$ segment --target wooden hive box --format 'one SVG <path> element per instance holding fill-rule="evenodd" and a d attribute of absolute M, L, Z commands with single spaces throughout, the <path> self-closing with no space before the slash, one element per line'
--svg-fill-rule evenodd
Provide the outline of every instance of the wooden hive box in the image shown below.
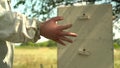
<path fill-rule="evenodd" d="M 59 7 L 58 10 L 58 16 L 63 16 L 64 18 L 64 20 L 59 22 L 59 24 L 65 24 L 72 23 L 73 25 L 73 27 L 68 30 L 74 32 L 78 34 L 78 37 L 76 38 L 70 38 L 75 41 L 73 42 L 75 43 L 69 44 L 71 43 L 67 43 L 67 46 L 58 45 L 58 68 L 112 68 L 114 67 L 113 58 L 114 58 L 113 53 L 113 42 L 112 35 L 113 37 L 112 30 L 112 6 L 110 5 L 88 5 L 86 6 L 79 6 L 63 7 Z"/>

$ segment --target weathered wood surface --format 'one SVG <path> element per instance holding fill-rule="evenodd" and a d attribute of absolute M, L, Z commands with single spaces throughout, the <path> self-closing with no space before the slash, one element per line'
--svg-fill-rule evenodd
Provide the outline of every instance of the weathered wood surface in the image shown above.
<path fill-rule="evenodd" d="M 58 68 L 113 68 L 114 63 L 113 62 L 113 49 L 112 32 L 112 10 L 111 5 L 91 5 L 87 6 L 82 6 L 64 7 L 59 7 L 58 10 L 58 16 L 63 16 L 64 18 L 64 20 L 59 22 L 59 24 L 63 24 L 72 23 L 73 25 L 73 27 L 67 31 L 71 31 L 74 32 L 78 34 L 78 37 L 76 38 L 72 38 L 74 41 L 74 43 L 70 44 L 71 43 L 67 43 L 67 46 L 58 45 Z"/>

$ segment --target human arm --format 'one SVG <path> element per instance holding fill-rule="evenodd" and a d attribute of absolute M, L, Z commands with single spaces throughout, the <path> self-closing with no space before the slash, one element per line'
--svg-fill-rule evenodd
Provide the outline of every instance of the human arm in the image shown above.
<path fill-rule="evenodd" d="M 63 18 L 58 16 L 58 17 L 51 18 L 50 20 L 46 21 L 42 24 L 40 24 L 40 22 L 36 20 L 30 20 L 24 15 L 18 13 L 14 13 L 9 11 L 1 10 L 0 15 L 0 40 L 6 40 L 12 42 L 22 42 L 33 41 L 33 42 L 37 41 L 40 37 L 40 35 L 41 35 L 47 38 L 55 41 L 63 45 L 65 45 L 63 41 L 73 42 L 72 41 L 72 40 L 67 38 L 67 37 L 64 36 L 71 36 L 76 37 L 77 35 L 77 34 L 70 32 L 68 32 L 62 31 L 69 28 L 73 25 L 69 24 L 65 25 L 57 25 L 56 22 L 62 20 L 63 20 Z"/>

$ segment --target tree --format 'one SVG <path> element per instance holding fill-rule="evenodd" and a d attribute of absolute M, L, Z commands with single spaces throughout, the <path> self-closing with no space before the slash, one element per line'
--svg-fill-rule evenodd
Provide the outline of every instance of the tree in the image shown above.
<path fill-rule="evenodd" d="M 72 7 L 75 3 L 79 3 L 86 2 L 88 4 L 95 4 L 95 2 L 105 1 L 100 3 L 103 4 L 104 3 L 109 4 L 113 4 L 114 1 L 113 10 L 113 14 L 115 17 L 117 21 L 119 17 L 118 18 L 118 14 L 120 14 L 120 0 L 12 0 L 12 4 L 14 1 L 14 4 L 12 5 L 14 9 L 16 9 L 20 7 L 20 6 L 24 7 L 21 9 L 23 9 L 22 13 L 25 14 L 30 17 L 33 17 L 40 18 L 38 17 L 42 15 L 43 16 L 43 20 L 44 20 L 50 17 L 50 15 L 53 11 L 53 9 L 54 9 L 58 6 L 63 5 L 67 6 L 68 5 L 72 5 Z M 29 14 L 26 13 L 29 11 Z"/>

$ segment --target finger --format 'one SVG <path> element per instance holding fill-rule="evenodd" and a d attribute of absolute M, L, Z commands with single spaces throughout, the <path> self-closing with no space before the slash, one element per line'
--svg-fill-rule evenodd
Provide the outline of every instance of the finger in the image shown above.
<path fill-rule="evenodd" d="M 65 46 L 66 45 L 63 41 L 59 40 L 55 40 L 56 42 L 60 44 Z"/>
<path fill-rule="evenodd" d="M 68 36 L 77 37 L 77 34 L 76 33 L 68 32 L 63 31 L 62 33 L 61 31 L 61 35 L 64 36 Z"/>
<path fill-rule="evenodd" d="M 51 18 L 51 20 L 56 21 L 64 20 L 63 19 L 63 17 L 59 16 Z"/>
<path fill-rule="evenodd" d="M 66 25 L 62 25 L 58 26 L 58 29 L 63 30 L 67 29 L 73 26 L 71 25 L 73 24 L 68 24 Z"/>
<path fill-rule="evenodd" d="M 71 43 L 74 42 L 72 40 L 66 37 L 60 37 L 60 39 Z"/>

